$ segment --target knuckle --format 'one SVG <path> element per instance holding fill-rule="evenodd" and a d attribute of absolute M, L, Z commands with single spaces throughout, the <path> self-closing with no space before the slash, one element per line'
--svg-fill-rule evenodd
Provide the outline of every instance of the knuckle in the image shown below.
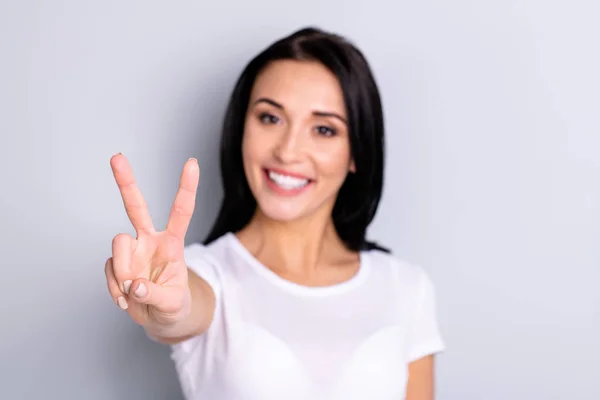
<path fill-rule="evenodd" d="M 190 217 L 192 214 L 188 208 L 181 205 L 174 205 L 173 208 L 173 214 L 175 214 L 184 217 Z"/>
<path fill-rule="evenodd" d="M 180 186 L 180 191 L 181 189 L 182 193 L 186 193 L 188 195 L 195 196 L 196 192 L 196 187 L 191 185 L 190 186 L 182 185 L 184 186 Z"/>
<path fill-rule="evenodd" d="M 116 246 L 120 245 L 125 244 L 129 241 L 129 235 L 124 233 L 118 233 L 113 239 L 112 243 L 113 247 Z"/>

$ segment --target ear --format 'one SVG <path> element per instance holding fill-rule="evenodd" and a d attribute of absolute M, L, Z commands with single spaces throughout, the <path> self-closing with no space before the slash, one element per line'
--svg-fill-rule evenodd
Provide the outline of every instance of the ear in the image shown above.
<path fill-rule="evenodd" d="M 356 173 L 356 169 L 354 159 L 351 159 L 350 162 L 349 168 L 349 172 L 354 173 Z"/>

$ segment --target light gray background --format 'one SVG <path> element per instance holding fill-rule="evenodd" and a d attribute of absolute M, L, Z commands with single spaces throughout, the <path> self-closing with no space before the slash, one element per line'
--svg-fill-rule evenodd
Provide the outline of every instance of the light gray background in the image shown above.
<path fill-rule="evenodd" d="M 213 218 L 221 195 L 216 141 L 224 107 L 234 80 L 246 61 L 274 39 L 310 23 L 345 34 L 364 50 L 380 84 L 386 112 L 388 156 L 384 199 L 370 236 L 390 246 L 398 256 L 424 266 L 437 286 L 440 323 L 449 349 L 437 363 L 439 400 L 501 400 L 600 399 L 600 112 L 599 5 L 593 1 L 362 1 L 356 0 L 279 2 L 274 0 L 234 1 L 29 1 L 0 1 L 0 71 L 1 193 L 0 200 L 2 272 L 1 287 L 0 398 L 5 399 L 177 399 L 182 395 L 166 348 L 151 342 L 112 302 L 106 290 L 103 269 L 113 235 L 131 230 L 109 167 L 109 156 L 120 151 L 129 157 L 158 228 L 164 226 L 183 162 L 190 156 L 198 157 L 203 172 L 190 241 L 201 240 Z"/>

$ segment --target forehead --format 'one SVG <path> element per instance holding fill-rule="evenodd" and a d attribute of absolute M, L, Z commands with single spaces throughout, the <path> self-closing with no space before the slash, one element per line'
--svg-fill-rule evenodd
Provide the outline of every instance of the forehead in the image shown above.
<path fill-rule="evenodd" d="M 342 89 L 336 76 L 319 62 L 311 61 L 279 60 L 268 64 L 256 78 L 251 95 L 251 102 L 263 97 L 267 97 L 283 105 L 286 110 L 307 110 L 311 111 L 318 110 L 336 112 L 345 116 L 345 107 Z"/>

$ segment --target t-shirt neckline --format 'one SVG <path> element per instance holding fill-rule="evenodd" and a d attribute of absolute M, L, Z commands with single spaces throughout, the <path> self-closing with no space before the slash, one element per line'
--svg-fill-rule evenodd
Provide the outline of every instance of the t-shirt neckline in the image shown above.
<path fill-rule="evenodd" d="M 369 272 L 370 265 L 368 261 L 367 251 L 359 251 L 359 266 L 358 270 L 352 277 L 345 281 L 325 286 L 309 286 L 290 281 L 281 277 L 262 263 L 244 246 L 233 232 L 228 232 L 225 236 L 237 253 L 250 265 L 253 270 L 274 285 L 288 292 L 299 295 L 314 296 L 325 296 L 345 293 L 354 289 L 363 283 L 366 279 Z"/>

